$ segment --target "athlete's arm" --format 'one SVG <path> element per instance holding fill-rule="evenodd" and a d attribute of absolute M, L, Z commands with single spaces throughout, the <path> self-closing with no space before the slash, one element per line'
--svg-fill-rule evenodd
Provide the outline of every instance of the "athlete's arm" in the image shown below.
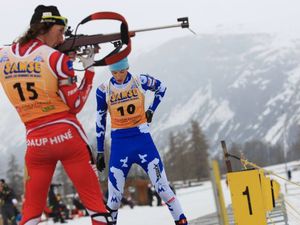
<path fill-rule="evenodd" d="M 154 112 L 160 103 L 165 94 L 166 90 L 166 88 L 159 80 L 152 77 L 151 76 L 142 74 L 141 76 L 140 74 L 140 79 L 142 88 L 146 91 L 149 90 L 153 92 L 154 92 L 154 99 L 152 103 L 149 107 L 148 110 L 150 110 L 153 112 Z"/>
<path fill-rule="evenodd" d="M 96 93 L 97 112 L 96 119 L 96 123 L 97 143 L 97 149 L 99 153 L 103 153 L 104 151 L 104 144 L 105 136 L 106 124 L 107 110 L 106 93 L 106 89 L 104 85 L 101 85 L 97 88 Z"/>
<path fill-rule="evenodd" d="M 75 81 L 75 74 L 73 68 L 73 63 L 68 56 L 57 51 L 50 56 L 50 66 L 57 76 L 59 85 L 59 94 L 62 99 L 70 108 L 70 112 L 76 114 L 81 110 L 85 103 L 91 90 L 94 73 L 92 70 L 86 70 L 83 78 L 79 87 L 77 85 Z"/>

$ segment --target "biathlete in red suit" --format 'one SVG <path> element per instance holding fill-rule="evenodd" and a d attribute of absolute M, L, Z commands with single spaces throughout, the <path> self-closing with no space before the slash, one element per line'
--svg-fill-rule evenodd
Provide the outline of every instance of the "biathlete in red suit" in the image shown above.
<path fill-rule="evenodd" d="M 25 200 L 23 205 L 21 225 L 35 225 L 39 223 L 41 215 L 46 205 L 47 194 L 57 162 L 60 160 L 66 172 L 72 181 L 91 217 L 93 225 L 105 225 L 110 224 L 111 218 L 105 207 L 102 198 L 102 192 L 98 180 L 94 163 L 87 138 L 75 115 L 83 108 L 91 89 L 94 73 L 92 66 L 94 55 L 90 55 L 86 58 L 81 58 L 85 71 L 84 77 L 79 87 L 76 86 L 71 58 L 53 48 L 62 43 L 67 19 L 60 16 L 59 12 L 55 6 L 49 6 L 39 5 L 33 14 L 28 31 L 13 45 L 0 50 L 0 81 L 7 96 L 16 109 L 26 128 L 27 136 L 27 149 L 25 157 L 26 172 L 25 181 Z"/>

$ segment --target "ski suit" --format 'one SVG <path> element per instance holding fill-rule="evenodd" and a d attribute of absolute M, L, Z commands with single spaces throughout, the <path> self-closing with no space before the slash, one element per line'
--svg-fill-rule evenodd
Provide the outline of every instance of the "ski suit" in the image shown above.
<path fill-rule="evenodd" d="M 108 214 L 102 199 L 102 192 L 98 180 L 88 140 L 76 115 L 83 107 L 91 90 L 94 72 L 86 69 L 82 82 L 78 88 L 76 84 L 72 62 L 68 56 L 44 44 L 39 39 L 34 39 L 21 46 L 17 43 L 0 50 L 0 81 L 6 94 L 18 113 L 26 128 L 27 148 L 25 156 L 25 192 L 21 225 L 34 225 L 39 223 L 41 214 L 46 205 L 47 194 L 57 162 L 60 161 L 79 194 L 81 199 L 91 215 L 93 225 L 106 225 Z"/>
<path fill-rule="evenodd" d="M 108 186 L 109 194 L 107 204 L 112 213 L 113 220 L 116 224 L 118 209 L 120 206 L 124 188 L 125 180 L 133 163 L 135 163 L 142 167 L 149 177 L 156 191 L 167 205 L 175 221 L 185 218 L 182 209 L 178 200 L 170 188 L 163 165 L 162 161 L 149 132 L 149 125 L 146 119 L 144 106 L 145 100 L 145 91 L 150 91 L 155 92 L 153 101 L 149 108 L 154 113 L 165 93 L 166 89 L 159 80 L 155 79 L 151 76 L 142 74 L 136 77 L 133 76 L 128 72 L 123 84 L 118 84 L 113 76 L 108 82 L 100 85 L 96 91 L 97 107 L 97 118 L 96 122 L 97 142 L 97 146 L 98 152 L 103 152 L 106 126 L 106 121 L 107 111 L 109 111 L 111 119 L 111 139 L 112 139 L 109 165 Z"/>

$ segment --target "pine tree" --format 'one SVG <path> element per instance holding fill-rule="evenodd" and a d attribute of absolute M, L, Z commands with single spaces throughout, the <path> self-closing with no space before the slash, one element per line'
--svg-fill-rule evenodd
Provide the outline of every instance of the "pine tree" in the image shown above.
<path fill-rule="evenodd" d="M 273 146 L 270 146 L 269 155 L 270 153 L 270 164 L 273 165 L 283 163 L 285 162 L 284 150 L 282 145 L 281 144 L 277 144 Z"/>
<path fill-rule="evenodd" d="M 188 179 L 188 172 L 189 168 L 187 162 L 188 155 L 186 154 L 188 153 L 187 148 L 186 135 L 182 132 L 178 132 L 175 136 L 175 134 L 171 132 L 169 138 L 169 150 L 165 155 L 164 160 L 167 174 L 170 181 L 177 181 L 179 180 L 184 181 Z"/>
<path fill-rule="evenodd" d="M 252 140 L 245 143 L 243 149 L 243 153 L 244 153 L 246 158 L 251 161 L 260 166 L 265 166 L 270 165 L 270 152 L 269 154 L 270 149 L 270 145 L 262 141 L 258 140 Z"/>
<path fill-rule="evenodd" d="M 229 149 L 229 153 L 238 157 L 239 157 L 243 158 L 244 156 L 243 151 L 242 153 L 243 147 L 243 146 L 239 144 L 233 142 L 230 148 Z M 243 169 L 243 165 L 242 165 L 241 161 L 238 160 L 230 157 L 231 158 L 229 158 L 231 162 L 233 172 L 234 171 L 239 171 Z"/>
<path fill-rule="evenodd" d="M 205 136 L 197 121 L 193 120 L 191 122 L 191 138 L 190 140 L 191 144 L 189 152 L 190 157 L 189 158 L 188 165 L 192 165 L 189 170 L 192 177 L 190 178 L 195 178 L 199 179 L 204 178 L 209 178 L 209 174 L 208 153 L 207 152 L 209 147 Z"/>
<path fill-rule="evenodd" d="M 175 138 L 175 150 L 173 153 L 175 160 L 174 160 L 176 168 L 175 169 L 177 180 L 181 180 L 185 182 L 189 179 L 189 173 L 190 169 L 189 165 L 188 156 L 189 152 L 188 147 L 188 142 L 187 135 L 183 132 L 179 132 Z"/>
<path fill-rule="evenodd" d="M 169 151 L 165 154 L 164 159 L 165 157 L 165 169 L 167 174 L 170 181 L 175 181 L 176 179 L 176 166 L 174 160 L 175 160 L 174 153 L 175 152 L 176 152 L 175 136 L 173 132 L 170 132 L 169 137 Z"/>
<path fill-rule="evenodd" d="M 16 195 L 16 197 L 20 199 L 20 198 L 23 193 L 24 188 L 22 172 L 20 168 L 16 158 L 15 155 L 11 154 L 9 160 L 8 164 L 8 168 L 6 172 L 7 180 L 8 185 L 11 187 Z"/>
<path fill-rule="evenodd" d="M 300 132 L 298 132 L 296 142 L 295 140 L 295 144 L 294 142 L 289 149 L 289 151 L 287 153 L 287 160 L 289 161 L 296 160 L 300 159 Z"/>

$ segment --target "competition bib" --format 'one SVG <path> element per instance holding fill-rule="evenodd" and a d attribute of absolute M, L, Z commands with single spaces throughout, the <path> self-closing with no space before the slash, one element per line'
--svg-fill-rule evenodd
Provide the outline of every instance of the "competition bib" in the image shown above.
<path fill-rule="evenodd" d="M 146 119 L 144 105 L 144 96 L 139 89 L 133 77 L 132 77 L 128 84 L 127 84 L 125 88 L 120 89 L 113 86 L 110 82 L 109 85 L 108 92 L 109 96 L 108 101 L 108 107 L 110 114 L 111 118 L 111 122 L 112 128 L 128 128 L 135 127 L 141 124 L 146 122 Z"/>
<path fill-rule="evenodd" d="M 16 109 L 23 122 L 30 121 L 34 119 L 55 113 L 69 110 L 69 108 L 58 95 L 58 81 L 56 76 L 53 71 L 52 71 L 48 62 L 49 56 L 54 50 L 46 46 L 41 46 L 29 55 L 25 57 L 16 56 L 11 50 L 11 47 L 6 47 L 0 51 L 0 82 L 1 82 L 5 92 L 9 99 Z"/>

